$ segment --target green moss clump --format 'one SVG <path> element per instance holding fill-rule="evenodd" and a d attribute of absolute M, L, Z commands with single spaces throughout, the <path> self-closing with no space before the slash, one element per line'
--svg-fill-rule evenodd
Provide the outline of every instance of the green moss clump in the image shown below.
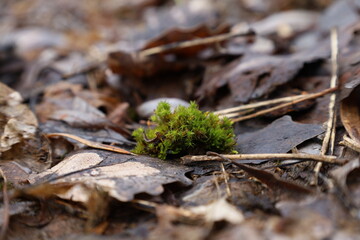
<path fill-rule="evenodd" d="M 231 153 L 236 143 L 231 121 L 225 117 L 221 119 L 216 115 L 212 113 L 200 111 L 196 103 L 192 102 L 189 107 L 179 106 L 172 112 L 169 104 L 165 102 L 160 102 L 157 107 L 154 115 L 150 118 L 157 126 L 151 129 L 146 129 L 140 128 L 132 132 L 137 144 L 133 152 L 139 154 L 144 154 L 164 159 L 173 156 L 179 156 L 189 154 L 203 154 L 207 151 L 213 151 L 221 153 Z"/>

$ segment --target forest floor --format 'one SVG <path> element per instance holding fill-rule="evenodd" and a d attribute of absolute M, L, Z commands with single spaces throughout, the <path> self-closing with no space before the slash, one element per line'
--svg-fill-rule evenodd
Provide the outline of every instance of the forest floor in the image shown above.
<path fill-rule="evenodd" d="M 360 2 L 355 0 L 333 1 L 329 0 L 297 1 L 230 0 L 226 1 L 206 0 L 140 0 L 132 1 L 98 0 L 59 1 L 37 0 L 25 1 L 3 0 L 0 4 L 0 171 L 1 178 L 0 199 L 0 239 L 65 239 L 88 240 L 133 239 L 255 239 L 360 239 Z M 160 101 L 167 101 L 173 107 L 195 101 L 200 109 L 231 119 L 236 141 L 236 154 L 210 153 L 203 152 L 199 155 L 179 154 L 163 160 L 153 156 L 132 154 L 136 143 L 131 133 L 138 127 L 151 128 L 156 124 L 149 119 Z M 164 136 L 144 136 L 143 141 L 154 145 L 165 142 Z M 210 142 L 206 150 L 213 151 Z"/>

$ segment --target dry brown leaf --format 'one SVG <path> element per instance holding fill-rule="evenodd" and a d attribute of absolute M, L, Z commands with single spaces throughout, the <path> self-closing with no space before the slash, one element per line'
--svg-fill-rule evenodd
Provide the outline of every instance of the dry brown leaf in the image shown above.
<path fill-rule="evenodd" d="M 38 124 L 35 115 L 29 110 L 27 106 L 21 103 L 22 99 L 19 93 L 11 89 L 4 84 L 0 83 L 0 130 L 1 134 L 0 143 L 0 154 L 11 149 L 14 144 L 21 143 L 25 143 L 27 140 L 35 138 L 35 135 Z"/>
<path fill-rule="evenodd" d="M 356 142 L 360 143 L 360 104 L 359 106 L 360 100 L 360 87 L 358 86 L 352 91 L 350 95 L 341 102 L 340 112 L 341 120 L 347 132 L 353 140 L 358 141 Z"/>
<path fill-rule="evenodd" d="M 135 156 L 118 154 L 102 151 L 87 150 L 78 152 L 68 157 L 61 162 L 50 169 L 39 174 L 32 175 L 31 183 L 40 183 L 49 181 L 53 184 L 69 183 L 73 185 L 80 184 L 84 184 L 93 187 L 98 187 L 109 193 L 110 196 L 122 201 L 129 201 L 133 199 L 134 194 L 144 192 L 153 195 L 157 195 L 162 193 L 163 189 L 162 185 L 174 182 L 179 182 L 186 185 L 192 184 L 190 180 L 183 175 L 191 169 L 181 165 L 171 163 L 154 158 L 143 156 Z M 83 194 L 74 194 L 71 199 L 75 200 L 83 198 Z"/>
<path fill-rule="evenodd" d="M 217 222 L 220 221 L 225 221 L 233 224 L 237 224 L 241 223 L 244 219 L 244 217 L 242 213 L 233 205 L 229 203 L 223 198 L 220 199 L 209 204 L 190 208 L 190 211 L 196 214 L 203 215 L 204 218 L 206 222 L 211 223 Z"/>

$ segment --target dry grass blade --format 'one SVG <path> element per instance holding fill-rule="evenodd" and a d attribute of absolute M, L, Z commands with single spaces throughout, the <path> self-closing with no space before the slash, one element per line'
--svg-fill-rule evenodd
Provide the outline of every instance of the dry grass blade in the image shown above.
<path fill-rule="evenodd" d="M 186 48 L 195 46 L 208 44 L 221 42 L 231 38 L 238 37 L 251 37 L 255 35 L 255 34 L 250 28 L 247 32 L 241 33 L 232 33 L 222 34 L 215 36 L 208 37 L 199 39 L 189 40 L 187 41 L 170 43 L 165 45 L 155 47 L 143 50 L 144 51 L 139 52 L 139 58 L 141 59 L 148 56 L 161 53 L 166 51 L 183 48 Z"/>
<path fill-rule="evenodd" d="M 227 198 L 229 198 L 229 200 L 232 196 L 231 189 L 229 183 L 229 175 L 226 171 L 223 163 L 220 163 L 221 170 L 224 178 L 224 181 L 226 186 L 226 190 Z"/>
<path fill-rule="evenodd" d="M 240 106 L 217 111 L 213 113 L 220 115 L 225 115 L 229 118 L 228 114 L 231 113 L 237 113 L 240 111 L 252 109 L 260 107 L 269 106 L 275 104 L 286 102 L 290 102 L 309 96 L 314 94 L 303 94 L 299 95 L 280 98 L 253 103 Z M 242 111 L 239 115 L 241 115 Z"/>
<path fill-rule="evenodd" d="M 237 118 L 232 119 L 233 122 L 237 122 L 246 120 L 250 119 L 270 113 L 276 110 L 290 106 L 304 101 L 314 99 L 325 95 L 329 93 L 331 93 L 337 90 L 337 87 L 331 87 L 333 88 L 329 88 L 317 93 L 311 94 L 309 94 L 309 95 L 283 104 L 263 110 L 245 116 L 241 116 Z"/>
<path fill-rule="evenodd" d="M 338 144 L 340 144 L 349 148 L 355 151 L 360 152 L 360 143 L 347 136 L 344 136 L 342 141 Z"/>
<path fill-rule="evenodd" d="M 337 96 L 336 92 L 330 95 L 329 110 L 329 117 L 327 122 L 325 135 L 323 141 L 321 150 L 321 154 L 324 155 L 329 151 L 333 155 L 335 141 L 335 137 L 336 115 L 336 102 Z M 338 58 L 338 36 L 337 29 L 334 27 L 331 31 L 331 56 L 332 70 L 332 74 L 330 82 L 330 87 L 334 88 L 338 87 Z M 315 175 L 315 180 L 314 184 L 318 184 L 317 183 L 318 176 L 323 163 L 318 162 L 314 169 Z"/>
<path fill-rule="evenodd" d="M 56 137 L 58 136 L 70 138 L 92 148 L 106 150 L 110 151 L 124 154 L 135 155 L 135 154 L 121 148 L 109 145 L 99 143 L 87 140 L 77 136 L 71 134 L 63 133 L 51 133 L 44 135 L 47 137 Z"/>

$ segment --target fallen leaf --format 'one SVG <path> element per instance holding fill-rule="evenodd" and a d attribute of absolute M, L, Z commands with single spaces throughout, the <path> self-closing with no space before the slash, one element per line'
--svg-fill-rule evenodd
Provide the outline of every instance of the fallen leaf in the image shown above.
<path fill-rule="evenodd" d="M 285 57 L 258 55 L 252 56 L 250 55 L 234 61 L 224 67 L 218 72 L 214 74 L 209 78 L 204 80 L 196 93 L 197 96 L 204 101 L 213 98 L 221 88 L 227 88 L 230 92 L 228 97 L 233 101 L 243 103 L 245 103 L 252 99 L 260 98 L 270 93 L 278 86 L 290 81 L 298 72 L 303 66 L 303 62 Z"/>
<path fill-rule="evenodd" d="M 17 50 L 22 56 L 31 55 L 31 52 L 50 47 L 63 47 L 67 44 L 67 40 L 64 35 L 58 32 L 51 30 L 43 28 L 35 27 L 30 27 L 26 28 L 22 28 L 6 36 L 2 41 L 7 42 L 15 43 Z"/>
<path fill-rule="evenodd" d="M 241 223 L 244 219 L 244 217 L 240 211 L 233 205 L 229 203 L 223 198 L 222 198 L 207 205 L 206 205 L 190 208 L 190 211 L 196 214 L 203 215 L 206 222 L 211 223 L 221 221 L 225 221 L 233 224 L 237 224 Z"/>
<path fill-rule="evenodd" d="M 34 203 L 29 201 L 25 201 L 21 202 L 14 202 L 10 204 L 9 209 L 9 216 L 12 217 L 12 216 L 20 214 L 30 210 L 31 208 L 32 206 L 33 208 Z M 3 226 L 3 219 L 4 211 L 4 207 L 1 207 L 0 210 L 0 226 Z"/>
<path fill-rule="evenodd" d="M 360 143 L 360 108 L 359 104 L 360 100 L 360 88 L 359 86 L 355 88 L 354 88 L 350 95 L 346 98 L 342 100 L 340 107 L 340 112 L 341 120 L 347 132 L 350 136 L 351 138 L 359 143 Z"/>
<path fill-rule="evenodd" d="M 122 75 L 140 78 L 145 77 L 150 77 L 157 74 L 171 71 L 178 71 L 187 67 L 189 65 L 183 62 L 186 58 L 190 59 L 192 58 L 196 59 L 200 51 L 213 47 L 227 39 L 220 41 L 210 43 L 206 42 L 189 47 L 183 47 L 184 42 L 196 39 L 219 35 L 226 32 L 226 28 L 216 29 L 213 31 L 205 25 L 201 25 L 194 28 L 186 29 L 176 29 L 168 31 L 156 39 L 149 41 L 142 49 L 136 49 L 132 52 L 121 51 L 111 52 L 108 57 L 107 61 L 110 68 L 113 72 Z M 145 53 L 154 48 L 156 49 L 155 53 Z"/>
<path fill-rule="evenodd" d="M 262 153 L 286 153 L 292 149 L 305 141 L 315 137 L 320 134 L 324 132 L 321 125 L 313 124 L 300 124 L 292 121 L 291 116 L 285 116 L 274 121 L 266 127 L 260 130 L 253 132 L 249 133 L 241 134 L 237 136 L 237 143 L 236 150 L 243 154 Z M 253 163 L 259 163 L 259 161 L 246 161 Z"/>
<path fill-rule="evenodd" d="M 283 37 L 291 37 L 295 34 L 300 32 L 305 31 L 316 25 L 319 17 L 318 13 L 312 11 L 298 10 L 289 10 L 272 15 L 255 23 L 250 25 L 259 35 L 264 35 L 277 34 Z M 282 28 L 284 29 L 282 32 Z M 286 27 L 286 34 L 285 30 Z"/>
<path fill-rule="evenodd" d="M 322 195 L 318 196 L 312 196 L 300 201 L 289 200 L 281 201 L 275 205 L 280 211 L 284 221 L 279 221 L 280 224 L 278 229 L 285 235 L 293 233 L 293 237 L 297 236 L 301 239 L 310 239 L 313 237 L 318 238 L 332 237 L 335 232 L 340 235 L 348 236 L 346 238 L 352 239 L 356 235 L 358 234 L 358 220 L 352 218 L 349 214 L 343 207 L 340 201 L 333 195 L 327 196 Z M 289 223 L 289 221 L 293 221 L 293 224 L 285 224 L 285 222 Z M 291 228 L 286 232 L 287 227 Z M 341 237 L 334 239 L 342 239 Z M 346 225 L 348 227 L 342 227 Z"/>
<path fill-rule="evenodd" d="M 27 183 L 28 183 L 28 179 L 31 172 L 31 170 L 15 162 L 9 162 L 5 161 L 7 162 L 2 162 L 0 163 L 0 167 L 4 174 L 7 178 L 8 182 L 16 187 L 19 187 Z"/>
<path fill-rule="evenodd" d="M 106 128 L 102 129 L 92 129 L 80 128 L 72 127 L 67 124 L 63 122 L 50 120 L 40 125 L 39 129 L 40 127 L 41 132 L 46 134 L 55 132 L 60 133 L 66 133 L 74 135 L 93 142 L 104 143 L 119 145 L 130 147 L 135 146 L 135 143 L 127 139 L 119 133 L 111 129 Z"/>
<path fill-rule="evenodd" d="M 35 138 L 35 135 L 38 124 L 35 115 L 29 110 L 27 106 L 21 103 L 22 99 L 19 93 L 11 89 L 4 84 L 0 83 L 0 129 L 1 133 L 0 144 L 0 153 L 10 150 L 12 146 L 20 142 L 25 143 L 29 139 Z"/>
<path fill-rule="evenodd" d="M 360 166 L 360 160 L 358 159 L 354 160 L 353 160 L 343 166 L 340 167 L 332 170 L 330 173 L 330 174 L 337 182 L 341 188 L 347 190 L 348 188 L 346 182 L 347 184 L 347 178 L 350 173 L 355 170 L 359 170 Z"/>
<path fill-rule="evenodd" d="M 154 196 L 162 193 L 163 189 L 162 185 L 174 182 L 179 182 L 186 185 L 192 184 L 190 180 L 183 175 L 192 169 L 181 165 L 171 163 L 161 160 L 144 156 L 128 156 L 102 151 L 94 151 L 90 150 L 78 152 L 66 158 L 57 165 L 46 171 L 31 176 L 31 182 L 36 183 L 40 183 L 49 181 L 53 184 L 69 183 L 74 185 L 83 183 L 92 187 L 98 187 L 109 193 L 110 196 L 122 201 L 128 201 L 132 200 L 135 194 L 144 192 Z M 82 196 L 81 195 L 71 198 L 74 200 Z"/>
<path fill-rule="evenodd" d="M 357 7 L 355 3 L 351 1 L 335 1 L 332 5 L 327 8 L 322 16 L 320 17 L 319 22 L 319 26 L 323 31 L 327 31 L 334 27 L 342 28 L 347 27 L 355 23 L 359 22 L 360 18 L 358 13 L 357 11 Z M 339 19 L 338 16 L 343 16 L 343 17 Z"/>
<path fill-rule="evenodd" d="M 51 161 L 47 152 L 49 147 L 46 141 L 40 137 L 37 131 L 38 129 L 38 123 L 35 115 L 26 105 L 21 103 L 22 99 L 19 93 L 13 90 L 0 82 L 0 155 L 2 160 L 16 160 L 22 165 L 36 171 L 40 171 L 48 167 Z"/>

